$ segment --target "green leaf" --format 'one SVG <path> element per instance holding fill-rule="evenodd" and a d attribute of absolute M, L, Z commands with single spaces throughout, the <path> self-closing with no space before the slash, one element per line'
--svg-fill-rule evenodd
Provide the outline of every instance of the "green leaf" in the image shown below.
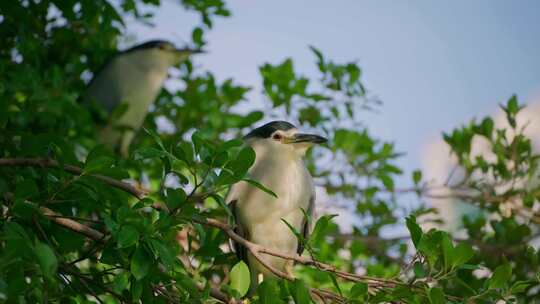
<path fill-rule="evenodd" d="M 35 252 L 37 256 L 37 260 L 44 275 L 50 277 L 54 277 L 58 266 L 58 262 L 56 256 L 51 248 L 46 244 L 42 243 L 38 243 L 35 247 Z"/>
<path fill-rule="evenodd" d="M 441 245 L 443 253 L 444 263 L 445 269 L 449 269 L 453 264 L 454 254 L 454 248 L 449 236 L 447 233 L 444 233 L 441 239 Z"/>
<path fill-rule="evenodd" d="M 11 210 L 14 215 L 23 219 L 29 220 L 37 214 L 39 214 L 39 211 L 35 205 L 31 204 L 26 201 L 22 199 L 17 199 L 14 204 Z"/>
<path fill-rule="evenodd" d="M 325 70 L 321 68 L 324 67 L 324 58 L 322 52 L 315 47 L 313 46 L 308 46 L 315 55 L 317 57 L 319 66 L 320 66 L 321 72 L 325 72 Z"/>
<path fill-rule="evenodd" d="M 460 266 L 460 270 L 461 269 L 473 270 L 480 269 L 480 266 L 478 265 L 468 264 L 464 264 Z"/>
<path fill-rule="evenodd" d="M 394 190 L 394 182 L 392 178 L 389 175 L 385 174 L 380 174 L 378 177 L 382 182 L 384 186 L 387 190 L 392 191 Z"/>
<path fill-rule="evenodd" d="M 131 259 L 131 265 L 130 270 L 134 277 L 138 280 L 140 280 L 145 277 L 148 273 L 150 269 L 151 265 L 153 265 L 153 259 L 151 255 L 142 247 L 144 246 L 139 246 L 135 251 Z"/>
<path fill-rule="evenodd" d="M 258 286 L 257 293 L 259 297 L 259 304 L 280 304 L 284 303 L 278 295 L 280 291 L 279 287 L 275 279 L 269 278 L 265 278 L 265 280 Z"/>
<path fill-rule="evenodd" d="M 428 297 L 431 304 L 444 304 L 446 303 L 445 299 L 444 294 L 441 288 L 436 287 L 429 289 Z"/>
<path fill-rule="evenodd" d="M 517 281 L 512 285 L 511 290 L 510 292 L 513 294 L 517 294 L 526 291 L 527 288 L 533 284 L 533 282 L 529 281 Z"/>
<path fill-rule="evenodd" d="M 332 273 L 328 273 L 328 275 L 330 278 L 333 284 L 333 285 L 338 292 L 340 296 L 343 296 L 343 294 L 340 286 L 336 278 L 336 275 Z"/>
<path fill-rule="evenodd" d="M 153 249 L 156 251 L 157 255 L 163 263 L 168 270 L 172 270 L 176 259 L 174 255 L 171 251 L 169 247 L 168 247 L 160 241 L 155 239 L 150 239 L 150 243 Z"/>
<path fill-rule="evenodd" d="M 516 95 L 514 95 L 508 100 L 507 105 L 507 109 L 509 113 L 513 114 L 517 114 L 520 109 L 519 105 L 518 104 Z"/>
<path fill-rule="evenodd" d="M 493 273 L 490 279 L 489 280 L 489 288 L 492 289 L 502 288 L 506 286 L 510 280 L 511 279 L 512 271 L 510 264 L 508 262 L 506 263 L 498 266 Z"/>
<path fill-rule="evenodd" d="M 136 150 L 133 154 L 133 159 L 137 161 L 139 160 L 150 159 L 159 158 L 164 157 L 168 155 L 167 153 L 161 150 L 155 148 L 149 147 L 144 147 Z"/>
<path fill-rule="evenodd" d="M 278 197 L 276 193 L 275 193 L 271 190 L 260 183 L 254 180 L 247 178 L 243 178 L 242 181 L 244 181 L 256 187 L 266 193 L 276 198 Z"/>
<path fill-rule="evenodd" d="M 454 267 L 458 267 L 463 265 L 471 259 L 474 255 L 474 251 L 472 247 L 468 244 L 464 243 L 459 243 L 454 249 L 454 258 L 453 263 L 452 263 Z"/>
<path fill-rule="evenodd" d="M 231 149 L 236 147 L 240 147 L 243 143 L 243 141 L 238 139 L 233 139 L 225 142 L 219 146 L 218 151 L 227 151 Z"/>
<path fill-rule="evenodd" d="M 206 240 L 207 235 L 206 231 L 202 225 L 198 223 L 194 223 L 193 225 L 198 234 L 199 238 L 199 242 L 202 244 L 204 244 Z"/>
<path fill-rule="evenodd" d="M 415 262 L 413 269 L 414 273 L 416 278 L 422 278 L 426 277 L 427 274 L 425 269 L 424 268 L 423 264 L 419 262 Z"/>
<path fill-rule="evenodd" d="M 234 215 L 227 204 L 225 202 L 223 198 L 219 195 L 215 193 L 211 193 L 213 194 L 210 194 L 210 198 L 214 199 L 222 208 L 227 214 L 229 219 L 235 218 L 234 217 Z"/>
<path fill-rule="evenodd" d="M 3 226 L 4 233 L 7 240 L 12 239 L 22 239 L 26 242 L 30 242 L 31 240 L 24 228 L 16 222 L 11 221 L 11 222 L 7 221 Z"/>
<path fill-rule="evenodd" d="M 148 129 L 143 127 L 143 129 L 146 133 L 150 135 L 154 141 L 161 149 L 161 150 L 166 151 L 166 150 L 160 137 L 154 130 Z"/>
<path fill-rule="evenodd" d="M 131 294 L 133 299 L 136 300 L 140 299 L 142 295 L 143 291 L 143 282 L 141 281 L 132 281 L 131 286 Z"/>
<path fill-rule="evenodd" d="M 412 175 L 413 181 L 415 185 L 418 185 L 422 178 L 422 171 L 418 170 L 414 170 L 416 171 L 413 171 Z"/>
<path fill-rule="evenodd" d="M 129 247 L 136 244 L 139 238 L 139 234 L 138 230 L 134 227 L 130 225 L 126 225 L 121 228 L 119 232 L 117 237 L 118 239 L 118 248 L 124 248 Z"/>
<path fill-rule="evenodd" d="M 440 247 L 441 240 L 443 233 L 442 231 L 429 231 L 428 233 L 422 234 L 417 246 L 417 250 L 423 254 L 427 259 L 430 264 L 436 263 L 439 258 L 443 260 L 444 256 L 441 256 Z"/>
<path fill-rule="evenodd" d="M 354 300 L 358 300 L 363 298 L 367 295 L 368 291 L 368 286 L 366 283 L 362 282 L 359 282 L 352 286 L 352 287 L 350 291 L 350 298 Z"/>
<path fill-rule="evenodd" d="M 238 154 L 236 159 L 230 162 L 228 168 L 234 172 L 235 176 L 239 177 L 243 177 L 254 162 L 256 156 L 254 150 L 250 147 L 244 147 Z"/>
<path fill-rule="evenodd" d="M 317 221 L 313 230 L 310 237 L 310 243 L 315 243 L 319 241 L 323 238 L 325 233 L 331 222 L 333 218 L 339 216 L 336 214 L 328 214 L 321 216 Z"/>
<path fill-rule="evenodd" d="M 26 179 L 16 185 L 16 189 L 14 195 L 15 198 L 26 199 L 34 197 L 38 195 L 39 191 L 37 185 L 34 180 L 30 179 Z"/>
<path fill-rule="evenodd" d="M 295 303 L 296 304 L 307 304 L 311 303 L 311 297 L 308 289 L 303 281 L 295 278 L 294 282 L 289 282 L 289 289 Z"/>
<path fill-rule="evenodd" d="M 102 252 L 99 260 L 100 262 L 105 264 L 112 265 L 116 264 L 118 256 L 118 250 L 115 245 L 111 242 L 110 243 L 106 245 Z"/>
<path fill-rule="evenodd" d="M 195 158 L 193 147 L 190 143 L 186 142 L 180 142 L 176 147 L 174 150 L 174 154 L 178 159 L 182 160 L 188 164 L 192 164 Z"/>
<path fill-rule="evenodd" d="M 199 154 L 201 151 L 204 145 L 204 141 L 203 136 L 199 130 L 197 130 L 192 134 L 191 138 L 195 152 Z"/>
<path fill-rule="evenodd" d="M 88 158 L 86 164 L 85 162 L 84 171 L 86 173 L 91 173 L 98 172 L 111 167 L 115 162 L 116 161 L 112 158 L 107 156 L 97 156 L 99 157 L 92 158 Z"/>
<path fill-rule="evenodd" d="M 490 139 L 493 132 L 494 126 L 494 122 L 492 118 L 488 117 L 484 118 L 481 124 L 481 134 Z"/>
<path fill-rule="evenodd" d="M 411 215 L 412 216 L 407 217 L 406 220 L 406 225 L 410 233 L 412 241 L 416 248 L 417 248 L 423 233 L 422 230 L 416 221 L 416 217 Z"/>
<path fill-rule="evenodd" d="M 238 292 L 241 297 L 245 295 L 249 289 L 250 283 L 250 272 L 248 267 L 244 261 L 239 261 L 232 269 L 230 273 L 230 287 Z"/>
<path fill-rule="evenodd" d="M 200 27 L 196 27 L 192 32 L 192 39 L 195 44 L 199 46 L 201 46 L 204 44 L 203 35 L 204 32 L 203 31 Z"/>
<path fill-rule="evenodd" d="M 176 273 L 175 275 L 176 285 L 181 288 L 178 289 L 181 290 L 185 290 L 192 295 L 195 296 L 199 293 L 199 290 L 197 285 L 194 281 L 194 279 L 181 273 Z"/>
<path fill-rule="evenodd" d="M 174 210 L 178 208 L 184 203 L 186 202 L 187 196 L 184 190 L 179 188 L 177 189 L 167 189 L 167 196 L 166 198 L 167 206 L 170 210 Z"/>
<path fill-rule="evenodd" d="M 281 221 L 286 224 L 291 232 L 293 233 L 300 243 L 304 244 L 305 242 L 305 240 L 302 234 L 293 226 L 286 220 L 283 218 L 281 218 Z"/>
<path fill-rule="evenodd" d="M 122 293 L 127 287 L 129 283 L 129 273 L 127 272 L 123 272 L 119 274 L 117 274 L 115 275 L 113 283 L 113 290 L 118 293 Z"/>
<path fill-rule="evenodd" d="M 217 153 L 214 158 L 212 164 L 213 167 L 222 167 L 228 160 L 229 159 L 229 155 L 227 151 L 223 151 Z"/>

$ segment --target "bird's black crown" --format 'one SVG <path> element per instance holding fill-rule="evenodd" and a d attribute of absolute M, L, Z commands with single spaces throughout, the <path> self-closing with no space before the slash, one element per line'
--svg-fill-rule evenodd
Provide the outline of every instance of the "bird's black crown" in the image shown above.
<path fill-rule="evenodd" d="M 255 138 L 269 138 L 275 131 L 279 130 L 286 131 L 291 129 L 296 128 L 294 125 L 288 122 L 284 121 L 273 121 L 255 129 L 250 132 L 245 136 L 244 135 L 244 139 Z"/>
<path fill-rule="evenodd" d="M 172 46 L 174 45 L 170 42 L 165 40 L 152 40 L 136 45 L 124 51 L 123 52 L 123 53 L 127 53 L 139 50 L 150 49 L 157 48 L 161 46 L 168 45 Z"/>

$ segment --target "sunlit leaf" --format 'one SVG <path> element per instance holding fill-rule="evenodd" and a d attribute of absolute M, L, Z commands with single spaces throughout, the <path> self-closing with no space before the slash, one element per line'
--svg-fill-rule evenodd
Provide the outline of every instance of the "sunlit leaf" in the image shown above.
<path fill-rule="evenodd" d="M 489 288 L 493 289 L 498 288 L 502 288 L 508 285 L 510 278 L 512 274 L 512 269 L 510 264 L 508 262 L 497 267 L 494 271 L 492 275 L 489 280 Z"/>
<path fill-rule="evenodd" d="M 230 273 L 230 287 L 238 292 L 240 296 L 244 296 L 249 289 L 250 283 L 250 272 L 247 266 L 243 261 L 239 261 L 232 269 Z"/>

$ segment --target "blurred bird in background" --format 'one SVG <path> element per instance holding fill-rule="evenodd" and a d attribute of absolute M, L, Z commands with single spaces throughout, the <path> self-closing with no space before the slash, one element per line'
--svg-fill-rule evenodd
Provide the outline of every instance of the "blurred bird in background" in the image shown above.
<path fill-rule="evenodd" d="M 128 156 L 129 146 L 137 131 L 143 123 L 149 107 L 155 100 L 161 89 L 168 74 L 168 69 L 188 59 L 191 54 L 199 53 L 202 51 L 189 48 L 178 49 L 171 42 L 160 40 L 152 40 L 133 47 L 119 53 L 108 61 L 101 70 L 97 72 L 89 84 L 83 98 L 85 102 L 98 104 L 110 113 L 117 109 L 121 104 L 125 104 L 127 108 L 122 108 L 118 117 L 113 121 L 108 122 L 101 131 L 101 139 L 103 143 L 114 149 L 119 149 L 123 156 Z"/>
<path fill-rule="evenodd" d="M 246 144 L 254 149 L 256 156 L 255 162 L 249 170 L 250 177 L 258 181 L 276 193 L 277 198 L 268 194 L 246 182 L 240 182 L 232 186 L 226 201 L 230 204 L 236 223 L 236 232 L 245 239 L 269 249 L 273 249 L 290 254 L 302 254 L 303 248 L 297 238 L 283 220 L 288 223 L 307 238 L 310 228 L 302 209 L 312 218 L 314 211 L 315 191 L 312 178 L 303 161 L 306 151 L 315 144 L 325 143 L 327 139 L 318 135 L 299 133 L 295 126 L 285 121 L 274 121 L 253 130 L 244 137 Z M 274 275 L 260 263 L 239 244 L 233 242 L 233 246 L 238 257 L 249 265 L 251 276 L 251 292 L 255 291 L 259 282 L 259 274 L 265 276 Z M 277 269 L 292 275 L 292 262 L 281 258 L 267 255 L 262 257 L 265 262 Z"/>

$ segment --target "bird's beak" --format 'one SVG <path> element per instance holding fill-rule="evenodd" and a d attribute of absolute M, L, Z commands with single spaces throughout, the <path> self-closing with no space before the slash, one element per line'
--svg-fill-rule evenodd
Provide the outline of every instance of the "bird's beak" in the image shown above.
<path fill-rule="evenodd" d="M 201 49 L 194 49 L 186 48 L 182 48 L 180 49 L 175 49 L 174 51 L 178 54 L 182 56 L 186 56 L 194 54 L 198 54 L 205 53 L 205 51 Z"/>
<path fill-rule="evenodd" d="M 183 48 L 181 49 L 175 49 L 173 50 L 175 55 L 176 63 L 178 63 L 188 59 L 191 55 L 196 54 L 204 53 L 205 52 L 201 49 L 195 49 Z"/>
<path fill-rule="evenodd" d="M 313 134 L 297 133 L 292 136 L 293 137 L 287 138 L 285 139 L 285 143 L 289 144 L 290 143 L 302 143 L 321 144 L 327 142 L 328 140 L 324 137 L 317 135 Z"/>

